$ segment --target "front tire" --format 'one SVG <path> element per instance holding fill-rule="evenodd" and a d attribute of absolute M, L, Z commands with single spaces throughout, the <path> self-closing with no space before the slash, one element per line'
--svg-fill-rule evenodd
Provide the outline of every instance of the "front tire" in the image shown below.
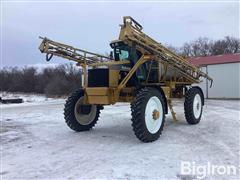
<path fill-rule="evenodd" d="M 71 94 L 68 98 L 65 104 L 64 111 L 64 117 L 67 125 L 73 130 L 77 132 L 83 131 L 87 131 L 93 128 L 97 122 L 98 119 L 100 114 L 100 110 L 104 108 L 103 107 L 99 105 L 89 105 L 85 107 L 83 104 L 84 92 L 81 88 Z"/>
<path fill-rule="evenodd" d="M 157 89 L 147 87 L 140 90 L 139 91 L 136 95 L 135 99 L 134 100 L 131 104 L 132 118 L 132 126 L 135 134 L 138 139 L 144 142 L 150 142 L 154 141 L 158 139 L 162 132 L 165 120 L 165 108 L 164 101 L 162 95 Z"/>
<path fill-rule="evenodd" d="M 203 108 L 203 104 L 202 99 L 203 99 L 202 94 L 199 88 L 195 88 L 193 87 L 188 90 L 185 97 L 184 107 L 185 117 L 187 122 L 192 125 L 197 124 L 200 122 Z"/>

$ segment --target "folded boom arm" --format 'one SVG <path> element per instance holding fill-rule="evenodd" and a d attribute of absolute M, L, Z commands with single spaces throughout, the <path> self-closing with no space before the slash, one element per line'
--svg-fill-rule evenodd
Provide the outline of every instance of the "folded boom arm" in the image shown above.
<path fill-rule="evenodd" d="M 101 55 L 87 51 L 81 49 L 75 48 L 71 46 L 54 41 L 51 40 L 45 37 L 45 38 L 40 37 L 42 40 L 43 38 L 41 45 L 40 43 L 39 49 L 42 53 L 46 53 L 46 60 L 49 61 L 53 56 L 53 55 L 77 62 L 78 63 L 81 65 L 89 65 L 94 63 L 101 62 L 111 61 L 112 59 L 106 56 Z"/>
<path fill-rule="evenodd" d="M 199 83 L 201 77 L 206 78 L 211 81 L 211 86 L 213 80 L 207 74 L 203 72 L 197 67 L 196 67 L 188 62 L 187 60 L 171 51 L 144 33 L 142 31 L 142 26 L 135 20 L 129 16 L 125 16 L 123 20 L 123 25 L 121 26 L 121 30 L 120 34 L 119 39 L 129 44 L 136 43 L 142 52 L 142 53 L 147 54 L 154 55 L 158 57 L 158 59 L 165 62 L 171 66 L 176 70 L 179 72 L 187 79 L 192 83 Z"/>

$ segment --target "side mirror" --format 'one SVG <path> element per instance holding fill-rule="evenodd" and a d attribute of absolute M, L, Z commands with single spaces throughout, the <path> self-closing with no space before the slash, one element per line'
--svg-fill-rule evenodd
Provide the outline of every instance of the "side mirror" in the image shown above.
<path fill-rule="evenodd" d="M 113 59 L 113 51 L 110 51 L 110 59 Z"/>

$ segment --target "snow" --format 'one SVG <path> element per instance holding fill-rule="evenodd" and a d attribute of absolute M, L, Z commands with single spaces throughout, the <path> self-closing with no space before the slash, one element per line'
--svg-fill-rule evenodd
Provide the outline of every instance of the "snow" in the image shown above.
<path fill-rule="evenodd" d="M 239 166 L 239 147 L 240 101 L 207 100 L 204 110 L 201 122 L 197 125 L 188 125 L 185 120 L 183 110 L 183 101 L 178 100 L 174 102 L 174 109 L 177 114 L 178 122 L 174 122 L 170 114 L 167 115 L 165 126 L 160 139 L 152 143 L 142 143 L 135 136 L 132 130 L 131 123 L 130 105 L 123 103 L 119 103 L 113 106 L 106 106 L 102 113 L 99 121 L 95 128 L 88 132 L 76 133 L 69 129 L 65 123 L 63 115 L 64 99 L 51 100 L 5 106 L 1 107 L 2 124 L 1 133 L 2 157 L 2 175 L 3 179 L 108 179 L 193 179 L 197 176 L 187 175 L 180 174 L 180 167 L 181 161 L 190 161 L 200 165 L 208 162 L 219 165 L 230 165 Z M 212 176 L 210 175 L 206 178 L 221 179 L 238 179 L 238 176 Z M 38 97 L 35 99 L 42 99 Z"/>
<path fill-rule="evenodd" d="M 19 98 L 23 99 L 23 103 L 21 105 L 31 105 L 36 104 L 43 103 L 47 101 L 51 101 L 52 102 L 61 100 L 62 99 L 50 98 L 49 98 L 42 94 L 38 94 L 22 93 L 15 93 L 1 92 L 0 95 L 1 93 L 0 97 L 2 97 L 2 99 L 6 99 Z M 18 107 L 19 105 L 20 104 L 1 104 L 1 107 Z"/>

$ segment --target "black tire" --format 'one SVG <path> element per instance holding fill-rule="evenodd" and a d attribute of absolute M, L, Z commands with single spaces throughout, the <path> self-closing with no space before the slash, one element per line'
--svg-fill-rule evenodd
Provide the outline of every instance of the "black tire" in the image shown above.
<path fill-rule="evenodd" d="M 74 109 L 75 111 L 75 106 L 79 99 L 84 96 L 84 92 L 82 89 L 78 89 L 80 90 L 77 90 L 70 95 L 66 101 L 64 109 L 64 117 L 67 125 L 73 130 L 77 132 L 83 131 L 87 131 L 94 127 L 97 122 L 98 119 L 100 114 L 100 110 L 104 108 L 102 107 L 104 106 L 96 105 L 96 114 L 94 118 L 91 122 L 91 123 L 85 125 L 81 124 L 80 123 L 77 119 L 76 120 Z"/>
<path fill-rule="evenodd" d="M 203 106 L 203 104 L 202 99 L 203 99 L 201 90 L 199 88 L 195 88 L 193 87 L 188 90 L 185 97 L 184 108 L 185 117 L 187 122 L 192 125 L 197 124 L 200 122 L 202 114 Z M 194 113 L 194 99 L 196 96 L 197 94 L 198 96 L 199 94 L 201 103 L 198 108 L 200 108 L 200 115 L 196 117 L 196 115 Z"/>
<path fill-rule="evenodd" d="M 134 100 L 131 104 L 132 118 L 132 124 L 133 130 L 135 134 L 138 139 L 144 142 L 151 142 L 157 140 L 160 136 L 162 132 L 165 120 L 165 107 L 164 103 L 163 96 L 157 89 L 145 87 L 145 88 L 139 90 L 136 94 L 136 96 Z M 145 112 L 147 104 L 150 98 L 155 96 L 160 100 L 162 108 L 162 121 L 159 129 L 155 133 L 151 133 L 148 129 L 146 123 L 145 116 Z"/>

